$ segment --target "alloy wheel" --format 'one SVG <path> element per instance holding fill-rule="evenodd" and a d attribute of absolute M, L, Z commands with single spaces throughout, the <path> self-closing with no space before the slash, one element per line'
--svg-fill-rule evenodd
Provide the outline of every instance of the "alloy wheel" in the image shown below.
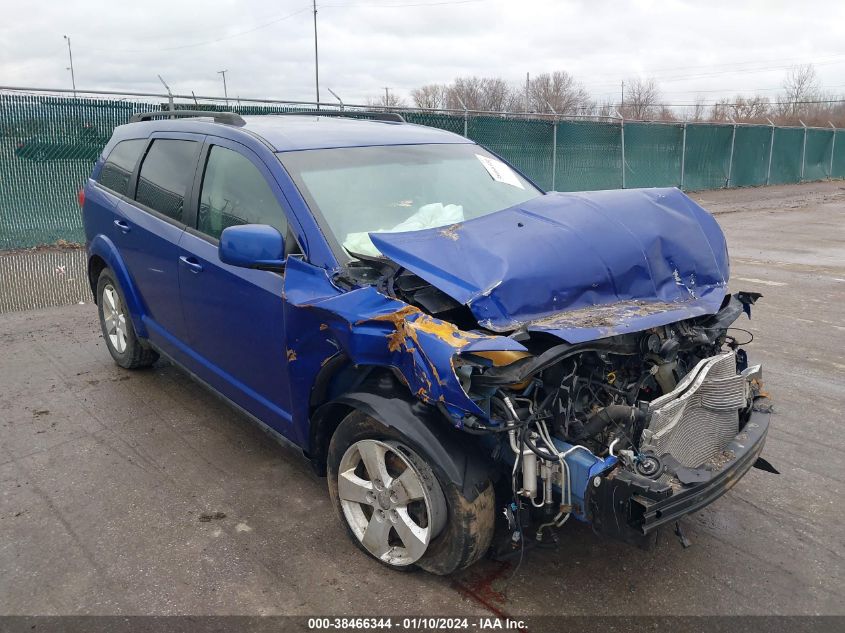
<path fill-rule="evenodd" d="M 117 353 L 121 354 L 127 349 L 127 324 L 126 315 L 119 295 L 113 285 L 109 284 L 104 286 L 102 294 L 102 307 L 106 333 L 110 344 Z"/>
<path fill-rule="evenodd" d="M 447 515 L 445 497 L 432 471 L 421 458 L 399 443 L 366 439 L 353 443 L 342 456 L 338 473 L 338 495 L 343 513 L 352 531 L 367 551 L 384 562 L 394 566 L 406 566 L 418 561 L 425 553 L 430 543 L 443 530 Z"/>

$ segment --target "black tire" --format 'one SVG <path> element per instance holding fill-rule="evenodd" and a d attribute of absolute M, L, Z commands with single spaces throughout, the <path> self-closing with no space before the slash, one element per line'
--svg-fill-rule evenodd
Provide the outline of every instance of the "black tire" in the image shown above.
<path fill-rule="evenodd" d="M 123 292 L 110 269 L 106 268 L 100 272 L 97 284 L 97 301 L 100 324 L 104 341 L 112 357 L 119 366 L 128 369 L 137 369 L 151 366 L 158 360 L 159 356 L 157 352 L 147 346 L 142 345 L 135 332 L 125 301 Z M 125 343 L 125 348 L 121 351 L 113 344 L 106 321 L 106 317 L 104 313 L 104 294 L 108 290 L 113 289 L 118 310 L 124 315 Z"/>
<path fill-rule="evenodd" d="M 382 424 L 377 420 L 359 411 L 353 411 L 341 422 L 331 439 L 327 457 L 327 475 L 329 492 L 338 516 L 344 525 L 351 540 L 366 553 L 391 569 L 405 571 L 421 568 L 436 575 L 447 575 L 472 565 L 486 553 L 492 540 L 495 526 L 495 494 L 491 483 L 472 501 L 468 501 L 457 487 L 446 478 L 421 447 L 415 445 L 399 432 Z M 371 439 L 387 442 L 394 442 L 407 447 L 415 454 L 411 458 L 421 460 L 434 475 L 445 498 L 447 514 L 444 527 L 429 544 L 424 554 L 416 563 L 402 566 L 392 565 L 377 558 L 368 552 L 350 526 L 344 514 L 338 494 L 338 474 L 341 461 L 348 448 L 363 439 Z"/>

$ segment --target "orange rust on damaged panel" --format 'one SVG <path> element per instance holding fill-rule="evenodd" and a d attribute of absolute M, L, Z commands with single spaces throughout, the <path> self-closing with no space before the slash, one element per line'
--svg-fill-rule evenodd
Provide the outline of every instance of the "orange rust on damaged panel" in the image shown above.
<path fill-rule="evenodd" d="M 474 340 L 485 338 L 481 335 L 469 332 L 462 331 L 452 324 L 448 322 L 435 319 L 428 315 L 420 313 L 417 319 L 405 320 L 405 327 L 408 336 L 418 343 L 418 333 L 421 332 L 432 335 L 444 342 L 459 349 L 464 347 Z"/>
<path fill-rule="evenodd" d="M 388 335 L 388 349 L 392 352 L 399 351 L 403 346 L 407 349 L 412 349 L 405 342 L 409 337 L 419 348 L 418 333 L 422 332 L 433 335 L 448 344 L 459 349 L 464 347 L 472 341 L 484 337 L 481 335 L 462 331 L 449 322 L 438 320 L 424 313 L 414 306 L 405 306 L 399 310 L 386 314 L 373 317 L 370 321 L 388 321 L 394 324 L 395 331 Z"/>
<path fill-rule="evenodd" d="M 296 360 L 297 359 L 297 355 L 295 351 L 296 350 L 288 349 L 287 352 L 287 358 L 288 362 L 292 362 Z"/>
<path fill-rule="evenodd" d="M 415 313 L 422 313 L 419 309 L 413 306 L 407 305 L 391 313 L 380 315 L 356 322 L 356 326 L 369 321 L 389 321 L 395 324 L 400 323 L 405 317 Z"/>
<path fill-rule="evenodd" d="M 405 339 L 403 331 L 398 325 L 397 329 L 387 335 L 388 345 L 388 351 L 393 352 L 399 351 L 405 342 Z"/>
<path fill-rule="evenodd" d="M 444 384 L 443 380 L 441 379 L 438 371 L 435 365 L 432 362 L 431 367 L 433 375 L 433 376 L 437 384 L 442 385 Z"/>
<path fill-rule="evenodd" d="M 586 307 L 560 312 L 556 312 L 541 318 L 527 322 L 523 325 L 545 328 L 587 328 L 608 329 L 625 325 L 630 318 L 677 310 L 685 307 L 683 303 L 675 302 L 632 300 L 626 300 L 613 303 Z"/>

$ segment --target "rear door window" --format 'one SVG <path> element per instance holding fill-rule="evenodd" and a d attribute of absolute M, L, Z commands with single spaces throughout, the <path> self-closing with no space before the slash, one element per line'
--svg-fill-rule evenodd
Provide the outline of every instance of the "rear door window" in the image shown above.
<path fill-rule="evenodd" d="M 200 144 L 196 141 L 168 139 L 155 139 L 152 144 L 142 164 L 135 198 L 137 202 L 179 222 L 182 222 L 186 196 L 195 172 L 196 159 Z"/>
<path fill-rule="evenodd" d="M 99 184 L 120 195 L 129 195 L 129 187 L 132 175 L 139 159 L 147 143 L 147 139 L 134 139 L 120 142 L 113 148 L 102 168 L 98 180 Z"/>
<path fill-rule="evenodd" d="M 287 232 L 287 221 L 284 211 L 264 176 L 250 160 L 238 152 L 219 146 L 212 146 L 207 161 L 201 191 L 197 229 L 216 240 L 226 227 L 243 224 L 265 224 L 275 227 L 284 237 Z"/>

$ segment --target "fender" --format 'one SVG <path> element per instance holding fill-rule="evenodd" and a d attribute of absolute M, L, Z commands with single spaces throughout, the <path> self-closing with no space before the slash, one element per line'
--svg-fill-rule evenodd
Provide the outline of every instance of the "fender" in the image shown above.
<path fill-rule="evenodd" d="M 144 339 L 149 338 L 142 317 L 144 316 L 143 303 L 133 283 L 123 260 L 113 242 L 106 236 L 98 234 L 90 242 L 88 246 L 88 253 L 89 267 L 91 257 L 96 255 L 102 258 L 114 274 L 124 296 L 136 334 L 139 338 Z"/>
<path fill-rule="evenodd" d="M 484 490 L 494 471 L 492 460 L 483 454 L 473 437 L 452 426 L 447 418 L 435 407 L 397 393 L 394 379 L 382 379 L 362 386 L 360 390 L 345 394 L 319 408 L 314 417 L 319 418 L 324 408 L 328 411 L 340 404 L 359 410 L 407 437 L 413 448 L 418 449 L 431 459 L 431 465 L 460 490 L 465 498 L 471 502 Z"/>

